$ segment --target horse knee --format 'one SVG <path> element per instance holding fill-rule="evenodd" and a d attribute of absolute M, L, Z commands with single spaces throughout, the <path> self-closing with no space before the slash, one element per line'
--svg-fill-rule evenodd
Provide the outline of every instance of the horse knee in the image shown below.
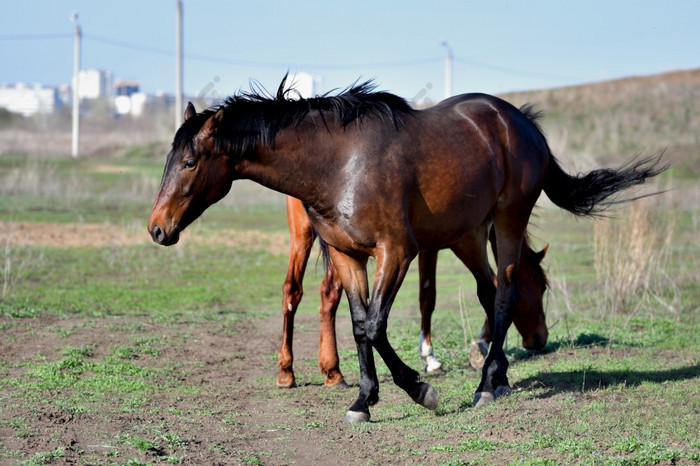
<path fill-rule="evenodd" d="M 286 280 L 283 285 L 283 293 L 287 306 L 284 312 L 294 312 L 301 301 L 303 294 L 303 289 L 300 284 L 294 281 L 290 280 Z"/>
<path fill-rule="evenodd" d="M 375 345 L 386 337 L 386 324 L 379 322 L 367 321 L 365 327 L 367 340 L 372 346 L 376 346 Z"/>

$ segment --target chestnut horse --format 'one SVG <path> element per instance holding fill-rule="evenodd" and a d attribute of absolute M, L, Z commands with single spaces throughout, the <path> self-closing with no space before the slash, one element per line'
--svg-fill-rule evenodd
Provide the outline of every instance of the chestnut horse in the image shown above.
<path fill-rule="evenodd" d="M 316 235 L 301 201 L 287 195 L 286 200 L 288 225 L 290 234 L 290 250 L 288 270 L 283 287 L 283 323 L 282 342 L 278 357 L 279 374 L 276 383 L 279 388 L 290 388 L 296 386 L 293 368 L 293 339 L 294 317 L 303 295 L 303 277 Z M 526 238 L 523 243 L 518 274 L 521 296 L 513 316 L 513 323 L 521 335 L 523 348 L 540 351 L 547 342 L 548 334 L 543 306 L 543 295 L 547 285 L 546 276 L 540 264 L 546 253 L 547 247 L 537 253 L 530 248 Z M 339 365 L 335 333 L 335 316 L 341 297 L 341 283 L 331 264 L 320 286 L 320 315 L 321 325 L 318 363 L 326 386 L 345 385 Z M 419 296 L 421 320 L 418 348 L 419 355 L 423 362 L 423 371 L 430 374 L 442 372 L 442 363 L 435 357 L 431 339 L 431 317 L 435 307 L 437 251 L 419 251 Z M 477 262 L 471 248 L 479 243 L 474 238 L 470 237 L 454 247 L 457 255 L 472 272 L 477 281 L 478 295 L 490 302 L 495 294 L 493 273 L 490 268 L 484 269 L 484 262 Z M 469 347 L 469 360 L 474 369 L 481 369 L 491 338 L 487 318 L 479 334 L 479 339 Z M 494 254 L 496 254 L 495 238 L 492 234 L 490 238 Z"/>
<path fill-rule="evenodd" d="M 227 194 L 234 180 L 245 178 L 303 201 L 311 223 L 325 243 L 348 300 L 361 373 L 358 397 L 348 410 L 345 422 L 362 422 L 370 420 L 370 406 L 379 401 L 379 386 L 373 354 L 374 347 L 389 369 L 394 382 L 417 403 L 433 411 L 438 405 L 438 392 L 400 359 L 390 344 L 386 331 L 389 311 L 410 264 L 421 250 L 437 250 L 457 244 L 470 235 L 480 241 L 475 251 L 485 262 L 486 232 L 491 224 L 497 239 L 497 287 L 494 299 L 483 299 L 491 330 L 492 342 L 472 404 L 478 407 L 510 392 L 507 370 L 508 362 L 502 347 L 520 297 L 518 274 L 522 244 L 533 207 L 542 191 L 558 206 L 580 216 L 595 216 L 621 199 L 614 195 L 662 172 L 661 158 L 633 160 L 617 170 L 601 169 L 574 176 L 565 173 L 554 158 L 530 108 L 519 109 L 498 98 L 480 93 L 455 96 L 425 110 L 413 110 L 404 99 L 385 92 L 375 92 L 372 83 L 356 84 L 337 95 L 295 100 L 287 99 L 284 78 L 275 97 L 246 92 L 229 98 L 220 106 L 197 113 L 190 103 L 185 111 L 185 121 L 175 135 L 147 228 L 156 244 L 175 245 L 181 232 L 207 208 Z M 366 265 L 370 256 L 377 260 L 371 299 Z"/>

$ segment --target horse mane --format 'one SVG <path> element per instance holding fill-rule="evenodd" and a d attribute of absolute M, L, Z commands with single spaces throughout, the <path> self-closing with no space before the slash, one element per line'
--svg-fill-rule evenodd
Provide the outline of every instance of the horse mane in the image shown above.
<path fill-rule="evenodd" d="M 403 126 L 403 116 L 415 112 L 404 99 L 388 92 L 378 92 L 373 81 L 357 82 L 335 95 L 325 94 L 321 96 L 303 99 L 290 99 L 290 94 L 299 94 L 293 86 L 285 90 L 288 75 L 284 75 L 276 94 L 272 95 L 260 86 L 251 86 L 251 91 L 244 91 L 229 97 L 220 105 L 209 108 L 188 119 L 177 132 L 173 145 L 177 148 L 190 144 L 192 139 L 207 120 L 222 108 L 224 112 L 217 138 L 218 148 L 230 153 L 240 154 L 261 143 L 274 148 L 274 139 L 281 130 L 298 124 L 312 112 L 318 112 L 318 116 L 325 128 L 330 132 L 329 119 L 344 128 L 353 123 L 360 124 L 366 116 L 374 116 L 393 125 L 397 130 Z"/>

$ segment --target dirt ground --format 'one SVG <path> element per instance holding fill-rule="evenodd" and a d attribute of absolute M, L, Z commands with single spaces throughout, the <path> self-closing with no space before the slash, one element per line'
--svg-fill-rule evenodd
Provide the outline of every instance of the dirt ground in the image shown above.
<path fill-rule="evenodd" d="M 260 320 L 242 320 L 226 325 L 201 321 L 154 322 L 145 317 L 72 317 L 44 314 L 28 318 L 0 317 L 0 354 L 12 367 L 6 366 L 2 377 L 13 378 L 26 374 L 22 362 L 61 361 L 67 348 L 91 348 L 90 361 L 102 361 L 115 348 L 145 336 L 161 342 L 157 356 L 138 355 L 135 364 L 159 371 L 176 371 L 181 387 L 173 382 L 172 375 L 156 377 L 157 395 L 148 394 L 135 410 L 123 409 L 128 394 L 115 398 L 112 403 L 92 403 L 86 411 L 64 408 L 55 400 L 79 398 L 80 394 L 37 390 L 35 399 L 4 408 L 4 422 L 0 422 L 0 452 L 22 452 L 21 461 L 62 447 L 62 456 L 53 462 L 64 464 L 124 464 L 134 457 L 143 464 L 153 462 L 181 462 L 185 464 L 317 464 L 335 460 L 342 453 L 345 464 L 392 464 L 425 463 L 427 455 L 397 458 L 395 451 L 406 444 L 407 432 L 399 431 L 373 436 L 371 424 L 365 428 L 342 424 L 342 418 L 358 392 L 357 380 L 348 380 L 350 388 L 324 388 L 316 361 L 318 346 L 318 316 L 297 314 L 294 347 L 298 388 L 281 390 L 275 387 L 277 372 L 276 356 L 281 339 L 282 315 Z M 144 231 L 110 225 L 0 222 L 0 237 L 12 239 L 13 244 L 64 247 L 123 245 L 151 241 Z M 216 242 L 244 243 L 286 255 L 288 248 L 287 234 L 238 231 L 217 232 Z M 356 362 L 349 316 L 344 313 L 337 320 L 338 347 L 350 356 L 341 356 L 341 368 Z M 384 388 L 381 403 L 406 402 L 405 393 Z M 143 451 L 129 443 L 132 438 L 155 439 L 157 447 Z M 191 233 L 183 241 L 212 241 L 207 237 Z M 0 390 L 0 400 L 15 399 L 8 393 Z M 428 449 L 431 443 L 420 442 L 414 447 Z M 20 431 L 11 419 L 24 421 Z M 382 387 L 393 385 L 390 379 L 383 379 Z M 163 439 L 179 439 L 175 445 Z M 391 422 L 386 417 L 372 422 Z"/>
<path fill-rule="evenodd" d="M 151 241 L 144 224 L 141 228 L 98 224 L 23 222 L 0 222 L 0 239 L 11 238 L 11 244 L 54 247 L 102 247 L 114 245 L 127 245 L 143 243 L 147 243 Z M 209 236 L 190 231 L 180 239 L 182 243 L 193 242 L 212 242 L 225 245 L 235 245 L 252 249 L 264 249 L 274 254 L 287 254 L 289 249 L 289 241 L 287 233 L 275 233 L 226 229 L 218 230 L 216 235 Z"/>
<path fill-rule="evenodd" d="M 282 320 L 276 316 L 262 320 L 237 322 L 224 328 L 215 322 L 204 325 L 187 321 L 162 323 L 129 317 L 95 318 L 68 318 L 43 314 L 4 329 L 0 349 L 4 360 L 13 362 L 36 361 L 38 355 L 49 361 L 60 361 L 67 346 L 92 348 L 91 360 L 100 361 L 117 346 L 134 340 L 130 329 L 139 328 L 139 334 L 156 336 L 166 342 L 158 356 L 139 355 L 134 364 L 168 372 L 176 366 L 177 376 L 156 377 L 157 393 L 147 394 L 136 409 L 124 409 L 129 394 L 119 395 L 105 403 L 91 403 L 85 412 L 73 412 L 60 406 L 55 400 L 72 396 L 60 391 L 39 390 L 35 399 L 5 408 L 6 416 L 25 421 L 21 433 L 7 421 L 0 423 L 0 443 L 6 452 L 23 452 L 22 460 L 63 447 L 62 456 L 53 464 L 141 464 L 175 462 L 183 464 L 426 464 L 450 461 L 455 457 L 429 450 L 437 443 L 458 443 L 463 433 L 447 430 L 437 439 L 427 432 L 381 428 L 384 424 L 407 418 L 405 412 L 390 410 L 374 417 L 370 424 L 359 426 L 343 424 L 342 420 L 358 389 L 356 377 L 350 378 L 348 388 L 325 388 L 315 365 L 318 345 L 317 316 L 298 315 L 295 337 L 295 367 L 300 385 L 293 389 L 277 389 L 274 382 L 277 374 L 276 359 Z M 530 432 L 494 429 L 479 432 L 479 438 L 497 442 L 528 440 Z M 387 377 L 383 377 L 380 405 L 411 404 Z M 353 348 L 349 318 L 341 317 L 338 323 L 339 348 Z M 155 446 L 145 451 L 134 446 L 133 439 L 154 440 Z M 3 376 L 14 378 L 26 369 L 9 368 Z M 478 459 L 480 451 L 464 453 L 463 459 Z M 555 412 L 539 409 L 542 416 L 558 416 Z M 341 368 L 350 364 L 348 356 L 341 359 Z M 510 421 L 505 417 L 492 420 L 496 424 Z M 165 440 L 173 438 L 179 442 L 174 446 Z M 420 453 L 405 456 L 410 448 Z M 424 415 L 435 416 L 421 410 L 416 419 Z M 7 394 L 0 391 L 0 398 L 8 399 Z M 528 401 L 522 409 L 533 409 Z M 0 324 L 9 322 L 7 318 L 0 318 Z M 506 413 L 492 413 L 499 418 Z M 465 407 L 465 418 L 471 409 Z"/>
<path fill-rule="evenodd" d="M 348 388 L 324 388 L 316 361 L 318 346 L 318 316 L 305 314 L 297 315 L 294 340 L 295 366 L 299 387 L 290 390 L 276 388 L 277 358 L 281 335 L 281 314 L 263 319 L 226 319 L 222 322 L 184 316 L 176 321 L 158 322 L 143 316 L 120 316 L 102 317 L 43 314 L 29 317 L 0 317 L 0 353 L 6 364 L 0 365 L 0 375 L 5 379 L 28 379 L 25 363 L 61 361 L 67 348 L 90 348 L 89 361 L 100 362 L 110 357 L 119 346 L 132 345 L 139 339 L 153 342 L 156 352 L 135 354 L 131 362 L 152 372 L 146 389 L 136 394 L 116 393 L 110 398 L 82 403 L 79 385 L 64 394 L 60 390 L 32 389 L 29 396 L 1 388 L 0 465 L 33 459 L 36 455 L 61 449 L 61 455 L 53 464 L 134 464 L 167 463 L 220 465 L 233 464 L 431 464 L 454 462 L 454 454 L 432 448 L 436 445 L 457 445 L 471 434 L 450 427 L 435 433 L 420 431 L 421 426 L 439 423 L 439 417 L 424 411 L 406 412 L 407 398 L 387 376 L 381 377 L 380 414 L 374 408 L 372 423 L 356 426 L 341 423 L 358 390 L 357 375 L 348 378 Z M 0 235 L 12 235 L 18 243 L 51 246 L 129 244 L 150 241 L 145 232 L 101 225 L 0 223 Z M 481 430 L 471 439 L 488 442 L 528 442 L 532 429 L 513 426 L 512 412 L 501 409 L 489 411 L 490 425 L 507 427 Z M 247 242 L 285 255 L 289 244 L 285 234 L 231 231 L 217 234 L 217 241 Z M 519 399 L 518 412 L 534 413 L 539 422 L 565 417 L 552 397 Z M 341 370 L 356 363 L 349 315 L 341 311 L 337 321 L 338 346 L 341 351 Z M 478 416 L 467 405 L 472 393 L 465 393 L 463 399 L 452 400 L 458 420 L 468 426 Z M 460 460 L 484 461 L 481 450 L 460 452 Z M 567 395 L 574 398 L 603 396 L 595 393 L 583 395 L 573 390 Z M 187 241 L 211 240 L 192 233 Z M 499 457 L 499 463 L 507 463 L 517 458 Z M 138 439 L 150 440 L 151 444 L 136 443 Z M 464 377 L 479 377 L 473 370 Z M 404 426 L 417 426 L 414 432 Z"/>
<path fill-rule="evenodd" d="M 371 431 L 342 424 L 342 420 L 358 389 L 356 380 L 349 388 L 325 388 L 315 362 L 318 349 L 318 316 L 297 315 L 295 336 L 295 366 L 299 387 L 289 390 L 276 389 L 276 356 L 281 340 L 282 315 L 262 320 L 243 320 L 222 329 L 221 324 L 183 321 L 163 323 L 149 321 L 147 317 L 69 317 L 46 314 L 25 319 L 0 317 L 1 332 L 0 349 L 3 360 L 18 364 L 35 360 L 60 361 L 67 346 L 91 348 L 90 360 L 99 361 L 117 346 L 127 344 L 142 335 L 155 336 L 164 343 L 158 356 L 139 356 L 136 365 L 162 370 L 177 366 L 183 387 L 163 388 L 132 412 L 118 408 L 125 400 L 115 399 L 113 405 L 93 405 L 84 413 L 58 407 L 55 401 L 73 394 L 38 390 L 39 400 L 5 408 L 6 419 L 0 422 L 0 452 L 22 452 L 22 460 L 63 447 L 62 457 L 53 462 L 64 464 L 125 464 L 131 457 L 143 462 L 164 462 L 171 453 L 184 464 L 316 464 L 335 458 L 339 451 L 353 455 L 345 464 L 406 463 L 406 457 L 399 462 L 393 455 L 360 448 L 371 436 Z M 12 244 L 57 247 L 125 245 L 151 241 L 144 231 L 110 225 L 0 222 L 0 238 L 11 239 Z M 229 230 L 217 233 L 215 241 L 261 248 L 280 254 L 288 252 L 287 234 Z M 338 315 L 337 327 L 339 348 L 354 349 L 349 315 Z M 161 448 L 144 451 L 129 445 L 128 438 L 160 439 Z M 387 445 L 400 445 L 405 432 L 382 438 Z M 13 378 L 25 373 L 25 368 L 9 368 L 2 377 Z M 182 241 L 210 241 L 214 240 L 191 232 Z M 163 439 L 172 436 L 181 440 L 178 447 L 169 446 Z M 11 425 L 10 419 L 24 420 L 21 433 Z M 388 403 L 400 393 L 382 397 Z M 164 379 L 155 384 L 170 385 L 174 382 Z M 9 398 L 7 393 L 0 392 L 0 400 Z"/>
<path fill-rule="evenodd" d="M 60 463 L 82 463 L 91 453 L 102 461 L 108 461 L 104 454 L 115 449 L 129 455 L 128 445 L 115 444 L 114 439 L 126 435 L 147 439 L 158 438 L 155 431 L 141 431 L 145 426 L 161 425 L 161 434 L 177 435 L 185 447 L 180 450 L 187 464 L 237 464 L 257 457 L 263 464 L 315 464 L 325 449 L 330 458 L 334 453 L 333 440 L 349 442 L 349 447 L 355 437 L 364 435 L 339 423 L 328 429 L 304 428 L 317 417 L 313 413 L 320 406 L 328 407 L 327 390 L 322 384 L 303 386 L 285 393 L 275 387 L 276 362 L 270 355 L 276 355 L 281 319 L 268 319 L 257 323 L 244 322 L 236 325 L 236 334 L 223 333 L 216 324 L 191 328 L 189 323 L 168 324 L 145 322 L 132 318 L 90 319 L 86 327 L 84 318 L 68 319 L 47 315 L 32 319 L 30 324 L 7 328 L 0 343 L 0 352 L 6 362 L 35 360 L 38 353 L 50 361 L 60 360 L 65 346 L 93 348 L 92 359 L 100 360 L 110 349 L 126 342 L 124 332 L 118 329 L 145 326 L 144 332 L 178 343 L 161 348 L 164 351 L 154 359 L 144 358 L 136 364 L 158 368 L 180 365 L 184 388 L 159 390 L 158 398 L 149 400 L 135 412 L 113 412 L 122 400 L 114 400 L 114 406 L 97 406 L 95 412 L 73 413 L 55 406 L 51 397 L 61 397 L 61 393 L 43 393 L 49 399 L 26 408 L 18 406 L 12 410 L 12 418 L 26 420 L 28 435 L 18 436 L 17 431 L 4 423 L 0 425 L 0 442 L 9 451 L 21 451 L 31 458 L 35 453 L 55 450 L 59 446 L 66 447 Z M 295 343 L 298 354 L 297 367 L 306 366 L 317 350 L 317 331 L 299 331 Z M 314 329 L 315 318 L 300 315 L 298 327 Z M 154 461 L 158 455 L 172 451 L 147 451 L 144 460 Z M 334 403 L 338 422 L 345 413 L 341 402 Z M 113 459 L 122 465 L 130 456 L 140 457 L 143 452 L 131 451 L 132 455 Z M 347 390 L 344 398 L 352 400 L 356 387 Z M 352 335 L 348 328 L 339 328 L 340 335 Z M 61 335 L 61 328 L 72 333 L 68 339 Z M 289 418 L 290 410 L 305 413 Z M 177 392 L 193 390 L 197 395 L 182 394 Z M 14 369 L 4 376 L 15 377 Z M 341 341 L 346 348 L 351 342 Z M 269 457 L 259 457 L 261 451 Z"/>

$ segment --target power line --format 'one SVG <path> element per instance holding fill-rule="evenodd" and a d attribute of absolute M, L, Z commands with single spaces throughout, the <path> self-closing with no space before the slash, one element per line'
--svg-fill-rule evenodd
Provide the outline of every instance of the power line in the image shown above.
<path fill-rule="evenodd" d="M 275 62 L 224 57 L 199 54 L 185 53 L 185 58 L 189 60 L 212 63 L 270 69 L 287 68 L 291 65 L 303 68 L 322 70 L 351 70 L 361 68 L 396 68 L 432 64 L 442 62 L 443 57 L 436 57 L 402 60 L 379 62 L 351 63 L 309 63 Z M 529 71 L 467 59 L 455 56 L 453 61 L 479 68 L 519 76 L 524 76 L 557 81 L 563 80 L 567 81 L 576 80 L 576 77 Z M 83 37 L 99 42 L 119 47 L 171 57 L 175 53 L 171 50 L 165 50 L 89 34 Z"/>
<path fill-rule="evenodd" d="M 305 63 L 292 63 L 296 66 L 318 69 L 327 69 L 336 70 L 360 68 L 386 68 L 412 66 L 432 63 L 440 61 L 442 58 L 429 58 L 383 62 L 367 63 L 349 63 L 337 64 Z M 251 60 L 198 54 L 186 53 L 185 58 L 196 61 L 223 64 L 264 68 L 285 68 L 290 66 L 290 62 L 273 62 L 257 60 Z M 150 53 L 172 57 L 174 53 L 172 50 L 168 50 L 145 46 L 137 44 L 90 34 L 83 34 L 84 38 L 90 40 L 118 47 Z"/>
<path fill-rule="evenodd" d="M 577 80 L 578 78 L 570 76 L 566 76 L 553 74 L 529 71 L 485 63 L 479 61 L 455 57 L 456 62 L 483 69 L 519 76 L 531 77 L 549 80 L 560 81 L 564 80 L 565 81 Z"/>
<path fill-rule="evenodd" d="M 156 48 L 119 40 L 91 34 L 83 34 L 83 38 L 96 42 L 117 47 L 139 51 L 149 53 L 162 55 L 170 57 L 174 56 L 174 51 Z"/>
<path fill-rule="evenodd" d="M 7 41 L 41 40 L 65 39 L 74 37 L 72 33 L 37 33 L 33 34 L 0 34 L 0 40 Z"/>
<path fill-rule="evenodd" d="M 184 58 L 194 61 L 240 66 L 273 69 L 286 68 L 290 66 L 319 70 L 351 70 L 361 68 L 397 68 L 433 64 L 443 61 L 442 57 L 435 57 L 379 62 L 351 63 L 306 63 L 265 61 L 186 53 Z M 469 66 L 512 75 L 538 78 L 553 81 L 569 81 L 579 79 L 575 77 L 524 70 L 454 56 L 454 61 Z M 83 34 L 83 39 L 108 45 L 148 53 L 170 57 L 174 56 L 174 51 L 153 47 L 92 34 Z M 30 34 L 0 34 L 0 41 L 54 40 L 72 38 L 72 33 L 34 33 Z"/>

